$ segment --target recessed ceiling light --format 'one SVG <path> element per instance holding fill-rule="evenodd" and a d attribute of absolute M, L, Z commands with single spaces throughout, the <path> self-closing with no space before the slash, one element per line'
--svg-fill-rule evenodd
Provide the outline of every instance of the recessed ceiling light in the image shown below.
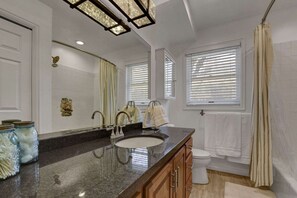
<path fill-rule="evenodd" d="M 84 45 L 84 42 L 82 41 L 78 41 L 80 40 L 76 41 L 76 44 L 80 45 Z"/>
<path fill-rule="evenodd" d="M 80 192 L 79 195 L 79 197 L 84 197 L 85 196 L 85 192 Z"/>

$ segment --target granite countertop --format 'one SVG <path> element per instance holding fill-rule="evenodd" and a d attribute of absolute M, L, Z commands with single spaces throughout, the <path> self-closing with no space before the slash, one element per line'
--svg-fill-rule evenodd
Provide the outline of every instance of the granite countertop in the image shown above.
<path fill-rule="evenodd" d="M 154 175 L 176 152 L 190 137 L 194 133 L 194 129 L 179 128 L 171 127 L 162 127 L 158 133 L 150 132 L 144 132 L 140 129 L 132 130 L 125 133 L 125 137 L 135 135 L 147 135 L 148 133 L 165 138 L 164 143 L 150 148 L 129 149 L 121 148 L 114 146 L 109 137 L 101 138 L 62 148 L 40 153 L 38 162 L 21 167 L 21 173 L 4 181 L 0 181 L 0 195 L 4 197 L 102 197 L 106 198 L 121 197 L 130 197 Z"/>

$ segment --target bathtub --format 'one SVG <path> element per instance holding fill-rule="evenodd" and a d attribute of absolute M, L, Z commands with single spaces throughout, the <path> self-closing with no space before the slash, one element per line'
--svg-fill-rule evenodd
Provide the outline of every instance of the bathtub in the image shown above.
<path fill-rule="evenodd" d="M 297 196 L 297 178 L 294 178 L 292 174 L 291 174 L 286 170 L 288 169 L 286 165 L 282 162 L 278 160 L 274 159 L 273 162 L 273 166 L 274 182 L 272 187 L 272 191 L 276 194 L 277 198 L 296 198 Z"/>

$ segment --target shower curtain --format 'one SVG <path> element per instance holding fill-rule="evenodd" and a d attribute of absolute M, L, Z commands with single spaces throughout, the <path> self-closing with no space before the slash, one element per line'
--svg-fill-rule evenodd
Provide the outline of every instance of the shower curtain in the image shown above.
<path fill-rule="evenodd" d="M 253 134 L 252 147 L 252 152 L 250 168 L 250 177 L 253 182 L 255 182 L 255 187 L 266 186 L 271 186 L 273 182 L 272 157 L 271 132 L 270 118 L 269 99 L 269 82 L 271 74 L 271 69 L 273 58 L 273 52 L 271 36 L 270 31 L 270 26 L 265 23 L 264 24 L 258 25 L 254 33 L 254 78 L 253 97 L 252 120 L 252 130 Z"/>
<path fill-rule="evenodd" d="M 104 115 L 105 117 L 106 125 L 114 124 L 115 116 L 116 112 L 117 112 L 116 108 L 117 100 L 117 70 L 116 66 L 107 61 L 100 59 L 99 72 L 100 77 L 99 80 L 99 87 L 100 109 Z"/>

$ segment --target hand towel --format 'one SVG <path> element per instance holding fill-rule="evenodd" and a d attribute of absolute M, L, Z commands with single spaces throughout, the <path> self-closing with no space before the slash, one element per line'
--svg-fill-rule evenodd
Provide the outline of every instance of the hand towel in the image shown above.
<path fill-rule="evenodd" d="M 143 128 L 154 127 L 155 127 L 153 120 L 154 120 L 153 115 L 153 111 L 154 111 L 153 107 L 149 106 L 146 110 L 144 115 L 143 124 Z"/>
<path fill-rule="evenodd" d="M 119 126 L 123 125 L 126 118 L 126 115 L 120 114 L 118 120 L 118 125 L 121 125 Z M 121 111 L 125 111 L 128 115 L 129 114 L 128 109 L 128 108 L 129 107 L 125 106 L 121 109 Z"/>
<path fill-rule="evenodd" d="M 164 109 L 163 106 L 159 105 L 157 106 L 152 107 L 154 108 L 153 117 L 154 125 L 157 127 L 159 127 L 165 124 L 168 124 L 168 117 L 167 117 Z"/>
<path fill-rule="evenodd" d="M 142 121 L 142 116 L 139 108 L 135 106 L 124 106 L 122 109 L 122 111 L 124 111 L 129 115 L 132 122 L 133 123 L 137 123 Z M 126 115 L 122 114 L 120 115 L 119 116 L 119 122 L 118 120 L 119 125 L 123 125 L 125 120 L 126 119 L 127 119 Z"/>
<path fill-rule="evenodd" d="M 216 154 L 226 156 L 236 157 L 240 157 L 241 155 L 241 114 L 239 113 L 233 113 L 231 114 L 227 113 L 225 114 L 217 114 L 216 117 L 216 133 L 215 131 L 216 137 L 215 146 L 216 150 Z"/>
<path fill-rule="evenodd" d="M 204 149 L 210 153 L 212 158 L 213 157 L 224 159 L 224 156 L 220 156 L 216 154 L 216 116 L 215 114 L 205 114 L 204 119 Z"/>
<path fill-rule="evenodd" d="M 250 164 L 251 150 L 251 141 L 252 137 L 251 126 L 251 114 L 242 114 L 241 120 L 242 122 L 242 128 L 241 132 L 242 136 L 241 145 L 241 157 L 227 157 L 227 160 L 231 162 L 234 162 L 244 164 Z"/>
<path fill-rule="evenodd" d="M 135 123 L 142 122 L 143 119 L 142 116 L 141 110 L 136 106 L 135 105 L 135 109 L 134 120 L 133 118 L 134 122 Z"/>

